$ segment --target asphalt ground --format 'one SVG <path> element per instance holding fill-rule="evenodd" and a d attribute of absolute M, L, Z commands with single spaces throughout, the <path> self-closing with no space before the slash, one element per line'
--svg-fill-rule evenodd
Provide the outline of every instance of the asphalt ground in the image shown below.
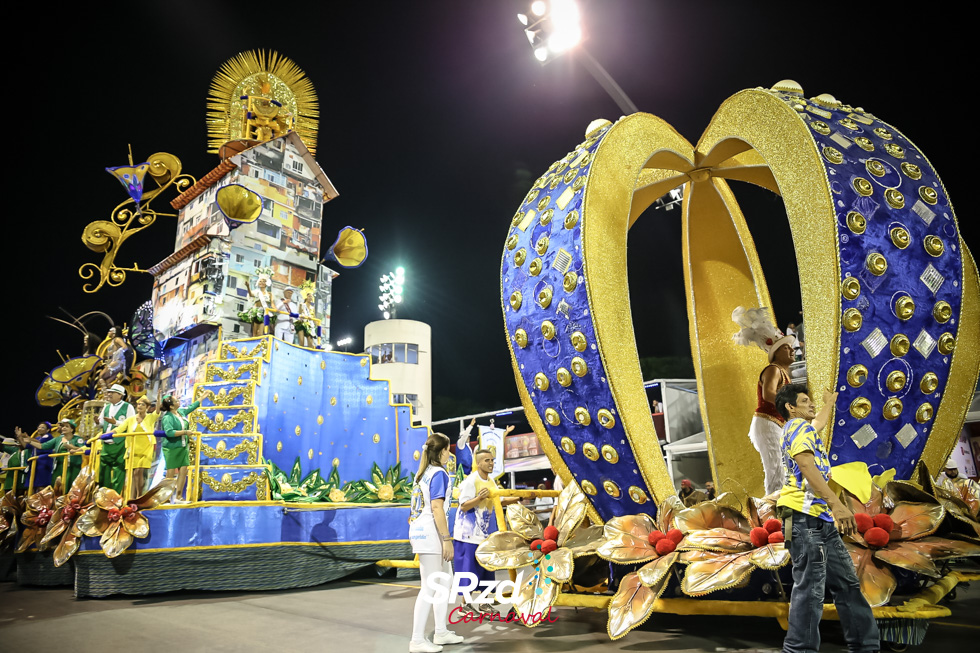
<path fill-rule="evenodd" d="M 359 653 L 407 651 L 418 581 L 366 574 L 313 588 L 268 592 L 201 592 L 75 600 L 71 588 L 22 587 L 10 582 L 0 583 L 0 650 L 21 653 L 53 651 L 94 652 L 128 650 L 145 652 L 302 651 L 355 651 Z M 606 612 L 593 609 L 562 607 L 554 609 L 553 622 L 529 629 L 521 625 L 501 623 L 461 624 L 451 627 L 467 639 L 463 644 L 445 647 L 446 653 L 496 652 L 541 653 L 570 650 L 577 653 L 667 651 L 687 652 L 778 651 L 784 634 L 775 619 L 731 616 L 680 616 L 657 613 L 639 629 L 614 642 L 606 637 Z M 980 582 L 971 587 L 960 585 L 949 605 L 953 615 L 931 622 L 923 644 L 909 651 L 973 651 L 980 636 Z M 826 622 L 822 626 L 824 652 L 846 651 L 837 622 Z"/>

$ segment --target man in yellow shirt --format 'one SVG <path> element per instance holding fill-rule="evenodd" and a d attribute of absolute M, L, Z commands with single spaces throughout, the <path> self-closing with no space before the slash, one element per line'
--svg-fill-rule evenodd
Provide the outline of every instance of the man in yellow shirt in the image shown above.
<path fill-rule="evenodd" d="M 870 607 L 862 594 L 852 561 L 840 537 L 856 532 L 854 515 L 829 488 L 830 462 L 819 432 L 827 424 L 838 393 L 824 392 L 824 405 L 818 414 L 805 386 L 793 384 L 781 387 L 776 396 L 775 406 L 786 421 L 782 434 L 782 450 L 785 480 L 777 505 L 791 511 L 792 534 L 789 540 L 794 583 L 790 600 L 789 625 L 783 646 L 784 653 L 818 652 L 820 645 L 819 626 L 823 611 L 825 588 L 829 588 L 836 606 L 849 650 L 856 653 L 868 653 L 880 650 L 879 631 Z"/>

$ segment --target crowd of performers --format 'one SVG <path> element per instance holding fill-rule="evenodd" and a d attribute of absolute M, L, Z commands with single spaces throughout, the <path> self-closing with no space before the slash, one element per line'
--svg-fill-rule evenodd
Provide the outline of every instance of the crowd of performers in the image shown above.
<path fill-rule="evenodd" d="M 319 339 L 315 309 L 315 285 L 310 281 L 305 281 L 299 288 L 300 301 L 296 301 L 294 289 L 288 287 L 283 289 L 281 296 L 277 299 L 273 298 L 272 287 L 271 270 L 263 268 L 258 270 L 257 288 L 253 288 L 246 278 L 246 288 L 249 298 L 254 301 L 252 307 L 239 313 L 239 318 L 250 326 L 252 338 L 272 333 L 282 341 L 294 343 L 304 347 L 316 348 Z"/>
<path fill-rule="evenodd" d="M 63 418 L 56 426 L 57 434 L 50 423 L 42 422 L 30 436 L 17 426 L 14 438 L 4 438 L 3 490 L 20 494 L 51 485 L 59 495 L 67 492 L 85 463 L 98 459 L 98 484 L 129 498 L 136 498 L 148 490 L 152 480 L 151 472 L 162 457 L 168 478 L 176 478 L 177 486 L 173 499 L 174 503 L 187 503 L 187 470 L 190 464 L 189 441 L 195 431 L 190 428 L 188 415 L 199 407 L 199 401 L 183 408 L 175 395 L 163 395 L 155 402 L 143 395 L 133 403 L 127 400 L 127 389 L 117 383 L 102 388 L 101 394 L 105 401 L 104 407 L 94 416 L 96 435 L 88 441 L 75 433 L 79 424 L 73 419 Z"/>

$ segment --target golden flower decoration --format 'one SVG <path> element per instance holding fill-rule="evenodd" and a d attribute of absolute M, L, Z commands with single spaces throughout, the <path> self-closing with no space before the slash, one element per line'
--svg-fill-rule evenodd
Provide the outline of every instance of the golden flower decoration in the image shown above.
<path fill-rule="evenodd" d="M 864 504 L 848 492 L 843 495 L 853 513 L 860 532 L 843 538 L 854 565 L 862 592 L 872 607 L 882 606 L 888 603 L 897 585 L 897 580 L 889 568 L 891 566 L 937 578 L 941 575 L 933 561 L 965 556 L 980 555 L 980 547 L 977 543 L 932 536 L 945 517 L 944 507 L 923 491 L 913 494 L 910 486 L 890 483 L 886 487 L 886 492 L 901 498 L 896 501 L 883 493 L 877 486 L 873 486 L 870 499 Z M 910 496 L 919 500 L 913 501 L 903 500 Z M 886 502 L 893 505 L 889 510 Z"/>
<path fill-rule="evenodd" d="M 529 566 L 533 567 L 532 577 L 515 590 L 512 597 L 514 609 L 523 617 L 522 621 L 529 627 L 537 625 L 539 620 L 530 618 L 536 614 L 545 614 L 554 603 L 561 591 L 561 585 L 571 581 L 574 569 L 574 558 L 593 554 L 602 540 L 602 526 L 582 526 L 586 513 L 587 500 L 575 482 L 564 488 L 557 499 L 553 523 L 545 529 L 535 514 L 519 503 L 507 506 L 507 520 L 513 530 L 496 532 L 477 547 L 476 560 L 488 570 L 515 570 Z"/>
<path fill-rule="evenodd" d="M 946 515 L 937 533 L 958 538 L 966 538 L 980 544 L 980 524 L 970 505 L 964 501 L 961 494 L 951 492 L 941 484 L 937 484 L 924 463 L 920 461 L 909 481 L 894 481 L 887 485 L 889 498 L 896 500 L 922 501 L 919 492 L 925 492 L 930 498 L 925 501 L 935 500 L 944 508 Z"/>
<path fill-rule="evenodd" d="M 78 551 L 81 543 L 82 533 L 77 522 L 91 506 L 91 497 L 95 482 L 95 475 L 91 467 L 85 466 L 75 479 L 68 493 L 57 498 L 54 505 L 54 513 L 48 523 L 45 533 L 40 542 L 45 547 L 57 537 L 62 536 L 54 552 L 53 559 L 56 567 L 60 567 Z"/>
<path fill-rule="evenodd" d="M 23 532 L 15 553 L 22 553 L 33 545 L 38 545 L 39 551 L 44 548 L 39 544 L 44 531 L 54 514 L 55 491 L 52 487 L 48 486 L 31 495 L 27 500 L 27 508 L 20 517 L 21 524 L 26 527 Z"/>
<path fill-rule="evenodd" d="M 652 613 L 655 601 L 667 586 L 674 563 L 678 561 L 681 553 L 675 550 L 682 537 L 681 531 L 673 528 L 674 515 L 685 508 L 677 496 L 672 496 L 658 508 L 656 521 L 646 514 L 613 517 L 603 525 L 603 538 L 595 552 L 603 559 L 620 564 L 648 563 L 635 572 L 629 573 L 621 580 L 618 590 L 609 602 L 607 631 L 611 639 L 619 639 L 646 621 Z"/>
<path fill-rule="evenodd" d="M 330 490 L 328 497 L 331 502 L 346 502 L 347 500 L 346 494 L 343 490 L 338 488 L 333 488 L 335 489 Z"/>
<path fill-rule="evenodd" d="M 390 484 L 386 483 L 381 485 L 378 489 L 377 495 L 380 500 L 385 501 L 391 501 L 394 497 L 394 489 Z"/>
<path fill-rule="evenodd" d="M 119 556 L 132 544 L 134 537 L 145 538 L 149 536 L 149 522 L 139 511 L 155 507 L 169 500 L 176 486 L 176 478 L 167 478 L 140 497 L 127 504 L 118 493 L 109 488 L 101 487 L 95 493 L 95 506 L 86 511 L 78 521 L 77 527 L 85 536 L 100 537 L 100 544 L 107 557 L 112 558 Z"/>
<path fill-rule="evenodd" d="M 677 548 L 682 552 L 680 560 L 688 564 L 681 586 L 683 592 L 691 596 L 701 596 L 723 589 L 738 587 L 745 585 L 754 569 L 776 570 L 790 563 L 790 555 L 783 542 L 782 523 L 773 517 L 775 504 L 772 498 L 751 499 L 744 509 L 731 493 L 724 493 L 714 500 L 701 503 L 677 513 L 674 518 L 676 527 L 686 534 Z"/>
<path fill-rule="evenodd" d="M 26 504 L 24 498 L 17 495 L 13 490 L 9 490 L 0 501 L 0 551 L 5 550 L 8 546 L 12 546 L 17 537 L 18 531 L 17 524 L 21 515 L 26 510 Z"/>

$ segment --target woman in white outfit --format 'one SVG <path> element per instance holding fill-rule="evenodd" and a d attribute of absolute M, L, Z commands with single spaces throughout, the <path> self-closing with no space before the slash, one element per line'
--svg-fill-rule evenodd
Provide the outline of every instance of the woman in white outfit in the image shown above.
<path fill-rule="evenodd" d="M 441 572 L 448 575 L 442 583 L 448 595 L 451 586 L 452 564 L 454 553 L 452 537 L 449 532 L 447 509 L 452 493 L 452 479 L 444 467 L 449 457 L 449 438 L 441 433 L 433 433 L 427 440 L 422 450 L 419 468 L 412 491 L 410 526 L 410 542 L 419 559 L 421 580 L 421 588 L 415 604 L 413 632 L 409 649 L 410 653 L 437 653 L 443 650 L 443 645 L 461 643 L 464 638 L 446 629 L 449 603 L 445 601 L 431 602 L 434 594 L 427 581 L 432 574 Z M 430 607 L 435 616 L 435 632 L 432 642 L 424 638 Z"/>

